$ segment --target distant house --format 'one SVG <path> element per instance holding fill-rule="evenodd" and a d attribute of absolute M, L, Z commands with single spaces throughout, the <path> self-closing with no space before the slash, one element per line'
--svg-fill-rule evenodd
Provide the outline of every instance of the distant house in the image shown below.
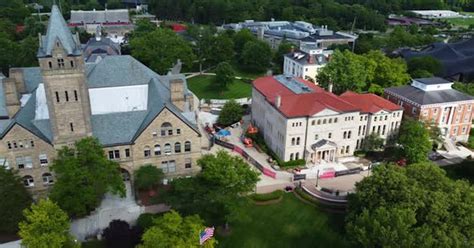
<path fill-rule="evenodd" d="M 94 34 L 99 26 L 103 29 L 114 42 L 122 41 L 125 34 L 131 32 L 134 28 L 129 16 L 129 11 L 126 9 L 121 9 L 109 10 L 93 10 L 89 11 L 77 10 L 78 11 L 72 10 L 71 13 L 71 18 L 68 25 L 71 27 L 78 27 L 84 29 L 89 33 Z"/>
<path fill-rule="evenodd" d="M 456 141 L 460 141 L 467 142 L 471 126 L 474 102 L 474 97 L 465 94 L 451 88 L 453 83 L 441 78 L 436 77 L 432 78 L 426 78 L 414 79 L 411 85 L 397 87 L 393 87 L 385 89 L 385 98 L 399 105 L 404 108 L 404 114 L 411 117 L 436 124 L 440 129 L 444 138 Z"/>
<path fill-rule="evenodd" d="M 468 82 L 474 80 L 474 38 L 472 39 L 466 40 L 454 43 L 434 43 L 426 47 L 420 51 L 409 49 L 400 50 L 400 55 L 407 60 L 417 57 L 430 56 L 440 61 L 443 67 L 441 74 L 439 76 L 452 79 L 452 80 Z"/>
<path fill-rule="evenodd" d="M 99 27 L 95 37 L 91 38 L 83 48 L 83 55 L 86 63 L 98 63 L 106 56 L 121 55 L 121 51 L 120 44 L 113 41 L 110 38 L 102 37 Z"/>
<path fill-rule="evenodd" d="M 320 70 L 328 63 L 330 55 L 332 54 L 332 50 L 325 50 L 309 45 L 302 45 L 299 50 L 290 52 L 290 53 L 284 55 L 284 59 L 283 72 L 286 75 L 298 77 L 315 82 L 316 82 L 316 78 Z"/>
<path fill-rule="evenodd" d="M 409 26 L 413 25 L 422 26 L 434 26 L 439 25 L 438 23 L 433 21 L 419 18 L 408 17 L 402 16 L 397 16 L 391 15 L 387 18 L 386 23 L 390 26 Z"/>

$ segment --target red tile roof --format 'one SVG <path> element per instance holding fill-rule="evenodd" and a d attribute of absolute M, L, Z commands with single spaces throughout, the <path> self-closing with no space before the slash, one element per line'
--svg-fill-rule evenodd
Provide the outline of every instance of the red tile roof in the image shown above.
<path fill-rule="evenodd" d="M 266 100 L 272 104 L 275 104 L 275 100 L 277 96 L 281 96 L 281 103 L 279 111 L 287 117 L 291 118 L 294 117 L 311 116 L 320 112 L 327 108 L 338 112 L 348 112 L 359 111 L 359 108 L 339 97 L 326 91 L 320 87 L 315 85 L 315 84 L 297 77 L 296 79 L 304 84 L 314 91 L 309 93 L 296 94 L 272 76 L 267 77 L 263 77 L 256 79 L 253 83 L 253 87 L 263 95 L 265 96 Z"/>
<path fill-rule="evenodd" d="M 389 111 L 394 111 L 403 109 L 399 106 L 381 97 L 374 94 L 366 93 L 368 94 L 361 94 L 349 91 L 344 93 L 339 97 L 351 103 L 361 109 L 362 112 L 367 113 L 376 113 L 382 110 Z"/>

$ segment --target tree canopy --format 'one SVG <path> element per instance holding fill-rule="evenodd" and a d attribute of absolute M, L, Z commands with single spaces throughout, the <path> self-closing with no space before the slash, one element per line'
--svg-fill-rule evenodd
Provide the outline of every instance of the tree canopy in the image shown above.
<path fill-rule="evenodd" d="M 359 247 L 469 247 L 474 246 L 474 241 L 471 237 L 474 233 L 474 196 L 473 188 L 466 181 L 454 181 L 446 177 L 446 173 L 437 166 L 430 163 L 420 163 L 402 167 L 391 165 L 382 165 L 375 168 L 373 175 L 356 184 L 356 193 L 349 197 L 349 212 L 346 226 L 348 234 Z"/>
<path fill-rule="evenodd" d="M 182 217 L 177 212 L 173 210 L 163 216 L 164 217 L 155 218 L 153 226 L 146 230 L 142 238 L 143 243 L 138 246 L 140 248 L 156 248 L 179 247 L 197 247 L 214 248 L 217 242 L 214 238 L 209 239 L 201 246 L 199 241 L 200 239 L 200 233 L 206 228 L 202 219 L 197 215 Z"/>
<path fill-rule="evenodd" d="M 52 169 L 56 175 L 56 182 L 53 187 L 50 196 L 51 199 L 58 203 L 58 205 L 72 217 L 78 217 L 86 215 L 97 207 L 100 203 L 103 196 L 106 192 L 110 192 L 124 196 L 125 194 L 125 187 L 120 172 L 118 163 L 107 159 L 99 142 L 96 138 L 89 137 L 80 140 L 75 143 L 75 148 L 70 148 L 66 146 L 58 150 L 57 158 L 53 162 Z"/>
<path fill-rule="evenodd" d="M 408 66 L 408 70 L 411 76 L 414 78 L 431 77 L 437 75 L 441 72 L 442 68 L 442 66 L 440 62 L 436 59 L 432 57 L 428 56 L 423 56 L 425 57 L 418 57 L 412 58 L 407 61 Z"/>
<path fill-rule="evenodd" d="M 429 131 L 422 122 L 416 120 L 410 119 L 406 119 L 402 122 L 399 133 L 400 133 L 398 142 L 402 147 L 402 152 L 409 163 L 416 163 L 426 161 L 428 157 L 428 153 L 432 148 L 432 144 L 430 140 L 430 135 Z"/>
<path fill-rule="evenodd" d="M 80 247 L 80 245 L 75 243 L 69 232 L 69 219 L 66 213 L 61 209 L 51 200 L 40 200 L 37 204 L 33 204 L 30 209 L 24 210 L 25 221 L 22 221 L 19 225 L 20 229 L 19 234 L 22 239 L 22 245 L 29 248 L 52 248 L 75 247 Z"/>
<path fill-rule="evenodd" d="M 391 59 L 387 57 L 380 51 L 371 51 L 365 54 L 359 55 L 353 53 L 348 50 L 341 51 L 336 50 L 332 56 L 330 62 L 324 67 L 318 75 L 318 82 L 326 88 L 331 81 L 333 84 L 333 90 L 337 93 L 342 93 L 347 90 L 359 92 L 364 91 L 376 85 L 382 88 L 393 86 L 399 86 L 408 83 L 410 77 L 407 73 L 407 68 L 405 62 L 400 59 Z M 374 88 L 371 90 L 376 93 L 380 93 Z"/>
<path fill-rule="evenodd" d="M 23 210 L 30 206 L 32 202 L 31 196 L 23 185 L 22 180 L 13 170 L 7 169 L 2 165 L 0 165 L 0 195 L 1 199 L 9 199 L 7 200 L 0 201 L 0 219 L 2 220 L 2 224 L 0 226 L 0 232 L 9 233 L 15 233 L 18 229 L 18 224 L 23 218 Z"/>
<path fill-rule="evenodd" d="M 243 115 L 243 109 L 241 105 L 234 100 L 228 100 L 224 105 L 221 111 L 220 112 L 217 122 L 222 125 L 227 126 L 228 126 L 237 122 L 241 120 Z"/>
<path fill-rule="evenodd" d="M 246 215 L 239 210 L 241 205 L 247 203 L 247 199 L 240 197 L 253 190 L 258 180 L 258 176 L 242 158 L 233 156 L 226 152 L 221 150 L 216 155 L 210 154 L 204 155 L 198 160 L 198 164 L 203 169 L 196 177 L 177 179 L 172 182 L 172 189 L 165 198 L 165 201 L 175 209 L 184 214 L 198 214 L 211 223 L 218 224 L 222 224 L 229 220 L 243 217 Z"/>
<path fill-rule="evenodd" d="M 107 228 L 105 228 L 102 234 L 105 240 L 107 247 L 116 248 L 127 248 L 136 247 L 140 242 L 140 238 L 141 232 L 138 227 L 131 228 L 129 224 L 125 221 L 121 220 L 112 220 Z"/>
<path fill-rule="evenodd" d="M 265 72 L 270 66 L 272 58 L 272 52 L 270 47 L 267 43 L 263 41 L 258 40 L 256 41 L 252 41 L 245 43 L 244 47 L 241 54 L 240 60 L 242 68 L 247 71 L 252 72 Z"/>
<path fill-rule="evenodd" d="M 222 62 L 217 65 L 216 70 L 215 69 L 216 73 L 215 81 L 220 87 L 218 88 L 226 88 L 228 84 L 232 83 L 234 79 L 235 75 L 235 72 L 231 65 L 227 62 Z"/>
<path fill-rule="evenodd" d="M 131 52 L 132 56 L 136 58 L 160 74 L 166 74 L 178 60 L 181 60 L 183 64 L 183 68 L 188 69 L 192 67 L 195 56 L 188 42 L 176 34 L 172 30 L 160 28 L 140 36 L 132 36 L 130 43 Z"/>
<path fill-rule="evenodd" d="M 164 174 L 162 170 L 157 168 L 156 166 L 149 164 L 142 166 L 134 172 L 134 175 L 135 179 L 134 183 L 137 188 L 142 190 L 145 189 L 149 189 L 156 185 L 160 183 L 164 176 Z"/>

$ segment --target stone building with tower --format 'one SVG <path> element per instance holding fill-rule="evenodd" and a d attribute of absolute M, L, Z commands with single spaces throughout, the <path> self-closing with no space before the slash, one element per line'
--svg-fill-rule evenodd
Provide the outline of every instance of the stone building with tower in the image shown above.
<path fill-rule="evenodd" d="M 129 175 L 143 164 L 151 164 L 162 169 L 167 177 L 171 177 L 191 175 L 199 171 L 196 162 L 201 153 L 200 134 L 197 124 L 193 94 L 188 91 L 185 77 L 180 74 L 159 75 L 130 56 L 107 56 L 96 63 L 85 63 L 83 52 L 78 36 L 71 33 L 57 6 L 53 6 L 46 34 L 39 36 L 39 47 L 37 55 L 40 67 L 24 68 L 11 68 L 8 78 L 1 79 L 0 96 L 0 165 L 18 171 L 22 178 L 26 187 L 35 193 L 46 192 L 55 179 L 49 168 L 59 148 L 72 145 L 79 139 L 92 136 L 97 138 L 104 147 L 104 156 L 119 163 L 124 173 Z"/>

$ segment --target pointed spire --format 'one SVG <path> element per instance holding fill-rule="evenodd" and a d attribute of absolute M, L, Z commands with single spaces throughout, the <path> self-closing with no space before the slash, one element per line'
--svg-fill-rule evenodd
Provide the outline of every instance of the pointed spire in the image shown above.
<path fill-rule="evenodd" d="M 79 41 L 75 39 L 70 30 L 59 9 L 57 5 L 53 5 L 52 8 L 46 35 L 42 37 L 42 42 L 40 42 L 41 45 L 38 52 L 38 57 L 44 57 L 52 55 L 52 51 L 57 42 L 64 48 L 68 55 L 80 55 L 81 53 L 78 45 Z"/>

